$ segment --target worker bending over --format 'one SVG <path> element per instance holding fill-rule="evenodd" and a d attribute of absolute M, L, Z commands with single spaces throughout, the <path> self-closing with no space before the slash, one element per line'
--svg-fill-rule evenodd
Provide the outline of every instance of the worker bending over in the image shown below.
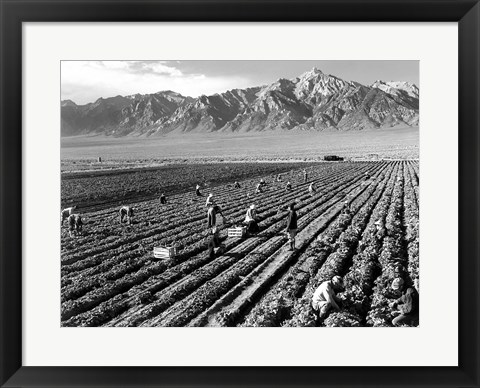
<path fill-rule="evenodd" d="M 119 212 L 120 216 L 120 223 L 128 222 L 127 223 L 129 226 L 132 222 L 134 214 L 134 210 L 133 207 L 127 206 L 123 206 L 120 210 Z"/>
<path fill-rule="evenodd" d="M 78 214 L 73 214 L 69 215 L 67 220 L 69 229 L 69 233 L 70 237 L 74 237 L 74 235 L 77 235 L 82 233 L 83 227 L 83 222 L 81 216 Z"/>
<path fill-rule="evenodd" d="M 292 186 L 289 180 L 286 185 L 286 189 L 287 191 L 291 191 L 292 190 Z"/>
<path fill-rule="evenodd" d="M 262 193 L 262 184 L 260 183 L 258 183 L 256 187 L 256 189 L 255 193 Z"/>
<path fill-rule="evenodd" d="M 310 183 L 308 190 L 310 194 L 311 195 L 313 196 L 316 191 L 315 187 L 314 187 L 313 183 Z"/>
<path fill-rule="evenodd" d="M 234 188 L 241 188 L 241 187 L 238 181 L 235 181 L 234 186 Z"/>
<path fill-rule="evenodd" d="M 281 174 L 278 174 L 277 178 L 277 182 L 281 182 L 282 180 Z"/>
<path fill-rule="evenodd" d="M 211 204 L 208 208 L 207 213 L 207 218 L 208 228 L 212 228 L 216 227 L 216 223 L 217 217 L 216 219 L 217 214 L 220 214 L 223 218 L 223 214 L 221 209 L 220 206 Z"/>
<path fill-rule="evenodd" d="M 250 234 L 255 234 L 259 232 L 259 228 L 257 220 L 256 208 L 254 204 L 252 204 L 247 211 L 244 223 L 246 224 L 247 228 L 247 232 Z"/>
<path fill-rule="evenodd" d="M 203 196 L 203 195 L 200 191 L 200 185 L 197 184 L 196 187 L 196 191 L 195 189 L 196 196 Z"/>
<path fill-rule="evenodd" d="M 330 310 L 332 308 L 339 312 L 340 308 L 341 300 L 337 297 L 336 292 L 342 290 L 343 286 L 343 279 L 339 276 L 334 276 L 331 280 L 321 283 L 319 287 L 315 291 L 312 298 L 312 306 L 314 310 L 318 313 L 319 318 L 325 318 Z"/>
<path fill-rule="evenodd" d="M 166 204 L 166 198 L 165 193 L 162 193 L 160 197 L 160 203 L 162 204 Z"/>
<path fill-rule="evenodd" d="M 78 206 L 71 206 L 73 207 L 66 208 L 61 211 L 61 225 L 63 225 L 64 221 L 70 216 L 77 207 Z"/>

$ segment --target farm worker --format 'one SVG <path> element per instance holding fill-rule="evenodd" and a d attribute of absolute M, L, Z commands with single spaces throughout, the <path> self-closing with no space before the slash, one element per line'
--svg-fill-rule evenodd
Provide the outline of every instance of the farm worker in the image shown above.
<path fill-rule="evenodd" d="M 351 213 L 350 202 L 347 200 L 345 200 L 343 205 L 342 212 L 346 214 L 347 214 Z"/>
<path fill-rule="evenodd" d="M 238 181 L 235 181 L 234 186 L 234 188 L 241 188 L 241 187 Z"/>
<path fill-rule="evenodd" d="M 197 183 L 195 192 L 197 196 L 203 196 L 200 191 L 200 184 L 199 186 Z"/>
<path fill-rule="evenodd" d="M 166 198 L 165 193 L 162 193 L 160 197 L 160 203 L 162 204 L 166 204 Z"/>
<path fill-rule="evenodd" d="M 208 256 L 210 259 L 214 259 L 217 255 L 219 255 L 223 253 L 225 249 L 225 247 L 220 241 L 218 229 L 214 226 L 212 229 L 212 235 L 209 241 L 208 246 Z"/>
<path fill-rule="evenodd" d="M 216 215 L 219 214 L 223 216 L 220 206 L 211 204 L 213 205 L 210 205 L 207 211 L 207 217 L 208 227 L 210 228 L 214 228 L 216 225 Z"/>
<path fill-rule="evenodd" d="M 281 176 L 281 174 L 278 174 L 277 178 L 277 182 L 281 182 L 282 181 Z"/>
<path fill-rule="evenodd" d="M 132 207 L 128 206 L 123 206 L 120 210 L 119 215 L 120 213 L 120 222 L 122 223 L 125 221 L 130 225 L 132 221 L 134 214 L 134 210 Z"/>
<path fill-rule="evenodd" d="M 61 211 L 61 225 L 63 225 L 65 219 L 69 219 L 68 218 L 73 212 L 77 207 L 78 206 L 71 206 L 73 207 L 66 208 Z"/>
<path fill-rule="evenodd" d="M 303 170 L 304 182 L 306 183 L 308 179 L 308 174 L 306 170 L 305 169 Z"/>
<path fill-rule="evenodd" d="M 252 204 L 247 211 L 244 223 L 247 225 L 247 232 L 251 234 L 254 234 L 259 232 L 259 227 L 257 221 L 256 208 L 254 204 Z"/>
<path fill-rule="evenodd" d="M 397 309 L 393 313 L 400 314 L 391 321 L 394 326 L 406 325 L 413 326 L 417 326 L 419 322 L 419 297 L 418 293 L 414 287 L 409 287 L 403 293 L 404 282 L 402 278 L 395 278 L 392 283 L 391 288 L 397 292 L 402 292 L 402 295 L 396 300 L 389 304 L 389 307 Z"/>
<path fill-rule="evenodd" d="M 308 190 L 311 196 L 312 195 L 316 192 L 314 191 L 316 191 L 314 187 L 313 183 L 310 183 Z"/>
<path fill-rule="evenodd" d="M 255 193 L 262 193 L 262 184 L 260 183 L 258 183 L 256 187 L 256 189 Z"/>
<path fill-rule="evenodd" d="M 207 198 L 205 205 L 208 209 L 209 206 L 214 206 L 215 204 L 215 202 L 213 198 L 213 194 L 211 193 L 210 193 Z"/>
<path fill-rule="evenodd" d="M 328 313 L 331 308 L 333 308 L 338 311 L 340 309 L 339 304 L 342 301 L 336 296 L 336 292 L 341 290 L 343 287 L 343 279 L 339 276 L 334 276 L 331 280 L 321 283 L 319 287 L 315 291 L 312 297 L 312 305 L 313 309 L 317 312 L 320 318 L 324 318 Z"/>
<path fill-rule="evenodd" d="M 370 175 L 367 173 L 365 173 L 365 178 L 368 179 L 370 178 Z"/>
<path fill-rule="evenodd" d="M 290 249 L 288 250 L 293 251 L 295 248 L 295 237 L 297 233 L 297 214 L 295 210 L 295 206 L 292 202 L 289 207 L 289 211 L 286 229 L 287 232 L 290 245 Z"/>
<path fill-rule="evenodd" d="M 71 238 L 75 235 L 73 234 L 78 234 L 82 232 L 83 227 L 83 223 L 80 215 L 78 214 L 72 214 L 67 218 L 69 229 L 69 234 Z"/>
<path fill-rule="evenodd" d="M 288 191 L 292 190 L 292 187 L 290 181 L 288 181 L 286 185 L 286 190 Z"/>
<path fill-rule="evenodd" d="M 265 182 L 263 178 L 260 180 L 260 184 L 261 186 L 265 185 Z"/>

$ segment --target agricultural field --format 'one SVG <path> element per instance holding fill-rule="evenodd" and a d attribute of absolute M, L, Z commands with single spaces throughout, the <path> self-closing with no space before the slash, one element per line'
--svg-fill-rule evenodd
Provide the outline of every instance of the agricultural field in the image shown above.
<path fill-rule="evenodd" d="M 390 287 L 392 279 L 400 277 L 411 287 L 419 278 L 419 166 L 416 160 L 368 161 L 320 163 L 220 164 L 173 166 L 166 169 L 95 174 L 80 173 L 62 176 L 62 205 L 78 204 L 84 220 L 83 235 L 70 237 L 65 225 L 61 231 L 61 325 L 65 327 L 80 326 L 119 326 L 123 327 L 190 326 L 285 327 L 316 326 L 392 326 L 393 315 L 388 303 L 398 297 Z M 201 180 L 203 194 L 213 193 L 225 216 L 225 222 L 220 225 L 220 238 L 227 249 L 212 261 L 207 254 L 208 231 L 204 197 L 196 197 L 193 189 L 197 180 Z M 310 304 L 315 287 L 335 275 L 344 276 L 345 289 L 340 293 L 342 309 L 319 321 Z M 228 227 L 242 223 L 247 208 L 254 203 L 258 209 L 260 232 L 252 237 L 234 238 L 226 236 Z M 290 251 L 285 232 L 286 214 L 284 206 L 295 202 L 299 227 L 295 251 Z M 119 204 L 126 200 L 136 209 L 133 225 L 119 224 Z M 153 248 L 162 244 L 175 245 L 179 252 L 173 259 L 154 259 Z M 264 193 L 254 194 L 255 187 L 262 177 L 266 182 Z M 158 196 L 165 189 L 168 203 L 161 205 Z M 307 190 L 312 181 L 318 190 L 312 195 Z M 304 183 L 302 170 L 308 170 L 308 182 Z M 292 182 L 292 191 L 285 190 L 286 181 Z M 220 179 L 214 179 L 220 169 L 225 172 Z M 274 181 L 278 173 L 282 173 L 282 182 Z M 344 209 L 345 200 L 350 203 L 350 212 Z M 232 187 L 235 180 L 239 181 L 241 188 Z M 122 182 L 135 186 L 127 190 Z M 121 193 L 116 197 L 112 194 L 115 188 Z"/>

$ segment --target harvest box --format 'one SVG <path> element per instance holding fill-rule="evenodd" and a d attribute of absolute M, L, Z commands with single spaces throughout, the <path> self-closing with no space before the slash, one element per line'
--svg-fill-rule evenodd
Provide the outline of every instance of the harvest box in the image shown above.
<path fill-rule="evenodd" d="M 163 247 L 154 247 L 153 253 L 155 258 L 164 259 L 173 258 L 177 253 L 177 248 L 175 247 L 170 246 L 167 246 Z"/>
<path fill-rule="evenodd" d="M 228 237 L 244 237 L 246 233 L 246 227 L 244 226 L 242 227 L 233 227 L 228 229 Z"/>

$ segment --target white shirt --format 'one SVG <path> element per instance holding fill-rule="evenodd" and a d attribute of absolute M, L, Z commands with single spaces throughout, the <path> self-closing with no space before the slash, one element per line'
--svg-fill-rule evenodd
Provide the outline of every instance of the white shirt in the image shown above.
<path fill-rule="evenodd" d="M 248 209 L 246 215 L 245 222 L 249 222 L 255 219 L 255 210 L 253 209 Z"/>
<path fill-rule="evenodd" d="M 325 281 L 317 288 L 313 295 L 312 300 L 313 304 L 323 304 L 323 303 L 328 301 L 329 297 L 333 299 L 334 292 L 332 287 L 330 283 L 330 281 Z"/>

